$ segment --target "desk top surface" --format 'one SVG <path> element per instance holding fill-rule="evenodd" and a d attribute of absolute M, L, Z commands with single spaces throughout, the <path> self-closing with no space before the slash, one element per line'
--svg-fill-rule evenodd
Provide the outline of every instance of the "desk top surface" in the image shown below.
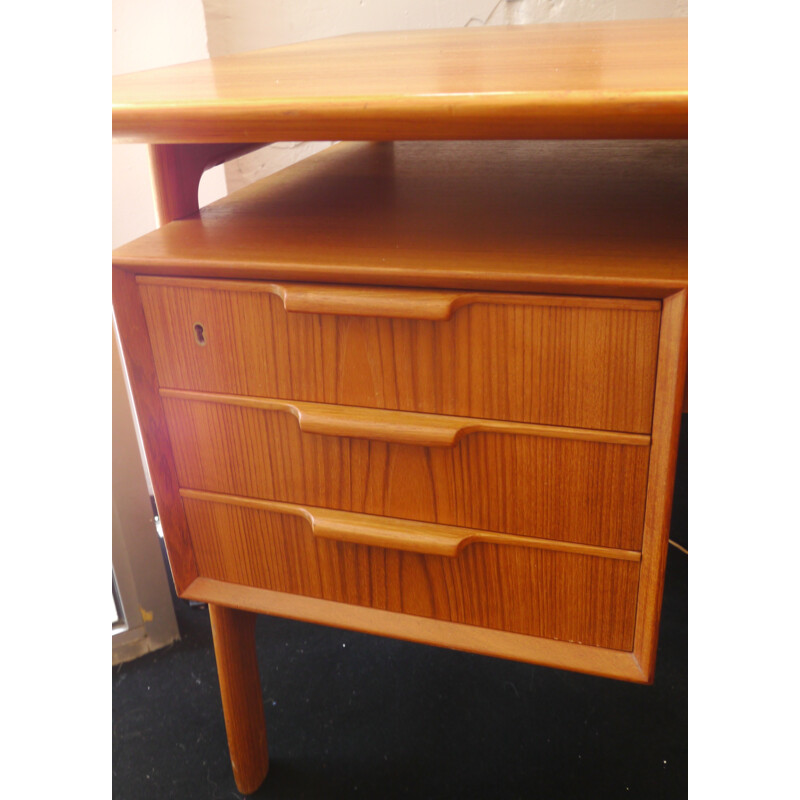
<path fill-rule="evenodd" d="M 355 34 L 118 76 L 113 81 L 113 133 L 115 140 L 159 143 L 265 142 L 277 140 L 686 138 L 688 102 L 687 19 L 665 19 Z"/>

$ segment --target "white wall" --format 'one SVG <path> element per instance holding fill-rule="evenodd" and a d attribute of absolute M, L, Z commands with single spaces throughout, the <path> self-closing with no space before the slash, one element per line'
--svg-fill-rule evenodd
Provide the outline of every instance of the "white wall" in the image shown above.
<path fill-rule="evenodd" d="M 213 56 L 356 32 L 456 27 L 489 24 L 493 25 L 687 16 L 687 0 L 499 0 L 376 0 L 226 0 L 203 0 L 208 33 L 209 51 Z"/>

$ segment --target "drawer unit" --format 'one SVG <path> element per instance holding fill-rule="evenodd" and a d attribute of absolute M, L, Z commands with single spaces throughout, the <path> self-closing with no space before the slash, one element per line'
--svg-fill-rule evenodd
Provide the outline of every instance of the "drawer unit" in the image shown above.
<path fill-rule="evenodd" d="M 649 454 L 649 436 L 622 434 L 410 413 L 161 389 L 161 394 L 180 485 L 187 488 L 523 535 L 634 550 L 641 548 Z"/>
<path fill-rule="evenodd" d="M 563 271 L 572 250 L 563 242 L 557 276 L 546 273 L 550 249 L 535 250 L 530 277 L 493 270 L 494 261 L 515 264 L 535 241 L 526 234 L 524 213 L 506 221 L 512 207 L 463 198 L 446 234 L 469 227 L 472 261 L 462 271 L 448 255 L 446 275 L 414 238 L 403 256 L 417 285 L 390 285 L 379 260 L 365 267 L 356 234 L 346 234 L 330 258 L 362 271 L 337 273 L 332 262 L 317 265 L 316 282 L 303 281 L 318 253 L 302 244 L 335 224 L 335 205 L 314 205 L 287 230 L 258 223 L 264 207 L 279 211 L 288 172 L 154 232 L 115 256 L 115 307 L 177 590 L 182 596 L 231 608 L 250 609 L 637 681 L 652 680 L 685 352 L 685 296 L 681 265 L 672 266 L 673 243 L 654 249 L 651 264 L 639 270 L 640 255 L 603 273 L 597 265 L 614 260 L 622 233 L 660 239 L 643 216 L 609 237 L 589 235 L 582 241 L 600 260 Z M 428 144 L 395 143 L 403 174 L 368 146 L 351 144 L 331 149 L 303 167 L 304 180 L 333 196 L 345 185 L 375 202 L 373 236 L 414 229 L 419 209 L 393 192 L 402 180 L 434 196 L 443 191 Z M 653 181 L 665 181 L 666 167 L 682 151 L 665 145 L 663 164 L 636 145 L 594 145 L 577 160 L 569 148 L 517 145 L 507 150 L 463 143 L 442 145 L 435 158 L 458 164 L 467 156 L 493 199 L 497 175 L 543 213 L 557 197 L 530 177 L 555 182 L 565 169 L 574 169 L 575 192 L 590 163 L 651 165 Z M 588 178 L 588 192 L 645 203 L 651 182 Z M 486 271 L 477 285 L 473 264 L 486 252 Z M 295 268 L 285 257 L 290 245 L 306 259 Z M 582 293 L 584 269 L 592 269 L 591 296 Z M 470 219 L 480 208 L 504 218 Z M 602 213 L 603 225 L 621 218 Z"/>
<path fill-rule="evenodd" d="M 686 145 L 686 107 L 686 21 L 662 20 L 375 34 L 288 47 L 221 60 L 119 79 L 114 131 L 151 145 L 160 228 L 114 253 L 114 308 L 177 592 L 209 605 L 231 758 L 240 792 L 254 791 L 269 766 L 251 612 L 273 614 L 639 682 L 653 680 L 686 358 Z M 285 140 L 345 142 L 200 210 L 196 192 L 203 170 L 269 142 Z"/>
<path fill-rule="evenodd" d="M 341 513 L 327 518 L 323 509 L 316 526 L 324 535 L 313 535 L 309 521 L 315 513 L 293 507 L 288 514 L 268 510 L 280 505 L 229 498 L 225 503 L 192 491 L 183 495 L 200 576 L 242 585 L 521 634 L 627 651 L 633 644 L 639 560 L 626 553 L 621 558 L 589 556 L 576 547 L 549 551 L 518 537 L 505 537 L 504 543 L 480 542 L 480 532 L 464 532 L 465 541 L 456 548 L 449 546 L 459 533 L 429 525 L 404 527 L 401 521 Z M 384 547 L 336 540 L 341 537 L 389 544 Z M 450 555 L 437 555 L 435 551 L 450 549 Z"/>
<path fill-rule="evenodd" d="M 254 396 L 647 434 L 651 429 L 661 303 L 657 301 L 490 293 L 139 277 L 139 281 L 159 382 L 162 387 Z"/>

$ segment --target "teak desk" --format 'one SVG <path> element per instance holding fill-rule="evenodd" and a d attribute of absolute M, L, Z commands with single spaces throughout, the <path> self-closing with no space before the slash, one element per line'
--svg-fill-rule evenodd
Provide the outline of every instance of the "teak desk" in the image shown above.
<path fill-rule="evenodd" d="M 232 765 L 239 790 L 254 791 L 268 771 L 266 735 L 254 642 L 255 611 L 639 682 L 653 678 L 686 355 L 686 20 L 667 20 L 356 35 L 124 76 L 114 80 L 114 137 L 150 143 L 161 228 L 114 252 L 113 304 L 178 594 L 209 604 Z M 196 186 L 204 169 L 267 142 L 300 139 L 344 142 L 199 211 Z"/>

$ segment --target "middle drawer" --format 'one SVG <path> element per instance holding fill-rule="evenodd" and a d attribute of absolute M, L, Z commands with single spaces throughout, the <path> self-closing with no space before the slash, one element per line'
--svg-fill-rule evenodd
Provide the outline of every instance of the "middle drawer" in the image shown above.
<path fill-rule="evenodd" d="M 633 550 L 641 548 L 650 437 L 431 415 L 221 395 L 161 390 L 180 485 L 185 488 L 579 543 Z"/>

